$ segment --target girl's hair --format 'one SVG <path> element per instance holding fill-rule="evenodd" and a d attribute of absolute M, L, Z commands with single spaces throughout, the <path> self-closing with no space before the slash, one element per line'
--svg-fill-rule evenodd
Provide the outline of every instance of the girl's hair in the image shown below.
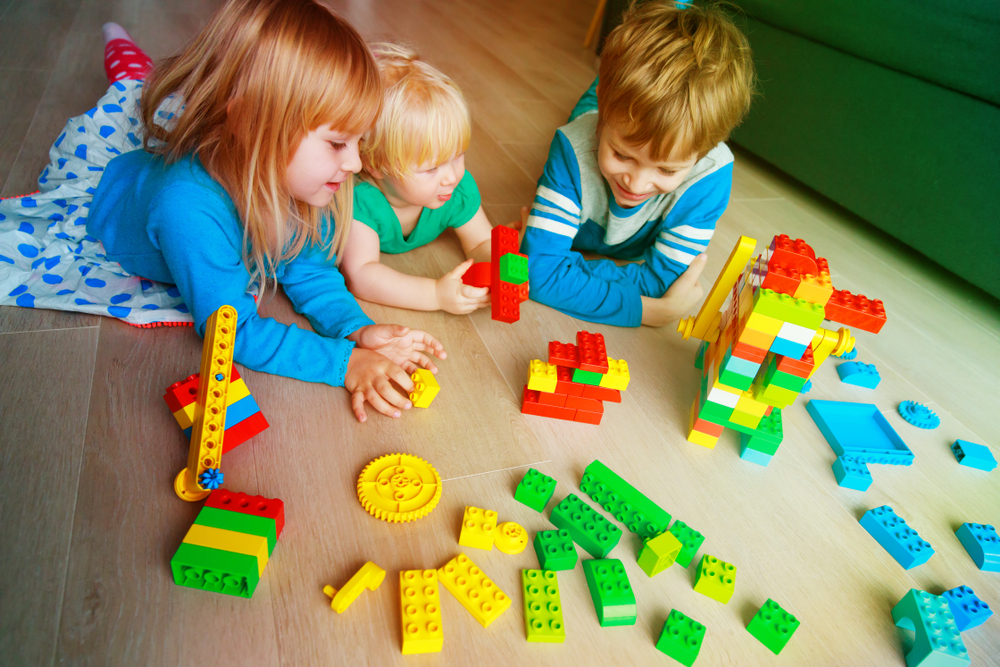
<path fill-rule="evenodd" d="M 385 98 L 379 117 L 361 143 L 361 157 L 366 168 L 400 178 L 410 175 L 414 166 L 440 161 L 464 152 L 470 143 L 471 123 L 468 106 L 458 86 L 439 70 L 420 60 L 416 52 L 406 47 L 390 43 L 376 43 L 371 47 L 386 86 Z"/>
<path fill-rule="evenodd" d="M 348 22 L 312 0 L 228 0 L 181 53 L 160 62 L 147 79 L 141 103 L 145 148 L 172 162 L 196 153 L 209 173 L 221 183 L 235 204 L 244 224 L 242 255 L 252 279 L 264 287 L 273 280 L 278 263 L 295 257 L 309 243 L 328 244 L 331 257 L 343 247 L 352 217 L 353 190 L 351 177 L 344 182 L 329 209 L 321 210 L 291 198 L 285 170 L 304 136 L 327 123 L 340 133 L 361 134 L 371 126 L 381 106 L 383 90 L 377 66 L 363 39 Z M 173 94 L 185 105 L 183 111 L 165 127 L 155 122 L 158 108 Z M 329 240 L 323 213 L 332 214 L 337 230 Z"/>

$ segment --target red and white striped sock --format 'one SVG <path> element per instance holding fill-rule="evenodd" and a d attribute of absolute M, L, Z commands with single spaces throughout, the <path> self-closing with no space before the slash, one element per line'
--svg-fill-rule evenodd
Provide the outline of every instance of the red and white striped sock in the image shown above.
<path fill-rule="evenodd" d="M 113 39 L 106 44 L 104 62 L 105 70 L 109 83 L 125 79 L 134 80 L 142 80 L 153 67 L 151 59 L 132 41 L 125 39 Z"/>

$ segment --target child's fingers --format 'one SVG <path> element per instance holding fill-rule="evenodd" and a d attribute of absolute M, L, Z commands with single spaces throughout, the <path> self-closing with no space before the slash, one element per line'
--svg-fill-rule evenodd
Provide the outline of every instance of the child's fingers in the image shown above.
<path fill-rule="evenodd" d="M 444 276 L 445 279 L 454 280 L 460 280 L 467 270 L 471 267 L 474 262 L 474 260 L 470 258 L 462 262 Z"/>
<path fill-rule="evenodd" d="M 400 366 L 407 374 L 411 374 L 415 372 L 418 368 L 417 364 L 409 360 L 401 362 Z"/>
<path fill-rule="evenodd" d="M 398 366 L 388 369 L 386 373 L 388 378 L 400 386 L 404 391 L 408 393 L 414 389 L 415 385 L 414 381 L 410 378 L 408 373 L 401 367 Z"/>
<path fill-rule="evenodd" d="M 437 373 L 438 369 L 431 359 L 425 355 L 420 353 L 415 353 L 411 357 L 410 363 L 414 363 L 425 369 L 429 370 L 433 373 Z"/>
<path fill-rule="evenodd" d="M 412 404 L 409 400 L 408 393 L 401 393 L 390 381 L 388 377 L 383 376 L 376 379 L 375 383 L 375 387 L 381 397 L 386 401 L 401 410 L 411 408 Z M 412 385 L 414 384 L 400 367 L 394 374 L 393 380 L 399 383 L 403 380 L 407 381 Z"/>
<path fill-rule="evenodd" d="M 392 418 L 397 418 L 401 416 L 401 411 L 386 402 L 375 387 L 369 387 L 365 394 L 365 398 L 370 403 L 372 407 L 380 413 Z"/>
<path fill-rule="evenodd" d="M 489 287 L 476 287 L 462 284 L 460 291 L 460 296 L 470 299 L 478 299 L 489 294 Z"/>
<path fill-rule="evenodd" d="M 413 349 L 420 351 L 427 351 L 440 359 L 445 359 L 447 355 L 440 341 L 428 333 L 423 331 L 413 330 Z"/>
<path fill-rule="evenodd" d="M 366 423 L 367 418 L 364 406 L 365 401 L 364 392 L 359 390 L 352 393 L 352 408 L 359 422 Z"/>
<path fill-rule="evenodd" d="M 689 290 L 695 286 L 707 263 L 707 255 L 701 252 L 691 263 L 687 270 L 679 276 L 672 287 L 677 287 L 678 290 Z"/>

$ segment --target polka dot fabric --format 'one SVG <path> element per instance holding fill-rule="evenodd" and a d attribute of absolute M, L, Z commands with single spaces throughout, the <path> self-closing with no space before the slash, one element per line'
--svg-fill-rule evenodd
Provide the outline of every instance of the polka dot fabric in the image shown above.
<path fill-rule="evenodd" d="M 154 64 L 145 53 L 132 42 L 126 39 L 115 39 L 108 42 L 105 49 L 104 67 L 109 83 L 125 80 L 143 80 Z"/>
<path fill-rule="evenodd" d="M 141 149 L 142 141 L 138 107 L 143 82 L 124 79 L 113 83 L 95 107 L 69 121 L 49 151 L 50 162 L 39 178 L 39 193 L 0 201 L 0 304 L 83 312 L 115 317 L 139 325 L 161 322 L 192 322 L 191 316 L 176 287 L 127 274 L 119 264 L 108 259 L 100 241 L 86 234 L 86 219 L 92 199 L 107 162 L 124 152 Z M 168 122 L 174 115 L 167 106 L 158 112 L 160 122 Z"/>

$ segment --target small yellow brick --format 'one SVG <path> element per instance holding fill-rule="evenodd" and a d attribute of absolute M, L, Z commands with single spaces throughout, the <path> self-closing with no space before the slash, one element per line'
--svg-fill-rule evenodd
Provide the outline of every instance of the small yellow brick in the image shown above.
<path fill-rule="evenodd" d="M 609 368 L 608 372 L 604 374 L 600 382 L 600 386 L 622 391 L 626 390 L 630 380 L 630 376 L 626 360 L 616 360 L 609 358 L 608 363 Z"/>
<path fill-rule="evenodd" d="M 497 520 L 497 512 L 490 510 L 485 510 L 475 507 L 467 506 L 464 513 L 459 542 L 463 546 L 488 550 L 493 549 L 496 532 Z"/>
<path fill-rule="evenodd" d="M 415 384 L 413 391 L 409 394 L 409 398 L 414 407 L 425 408 L 429 407 L 440 390 L 440 387 L 433 374 L 428 369 L 418 369 L 410 376 Z"/>
<path fill-rule="evenodd" d="M 440 568 L 437 572 L 439 581 L 474 617 L 485 629 L 511 606 L 511 599 L 464 554 L 460 554 Z"/>
<path fill-rule="evenodd" d="M 554 393 L 557 383 L 557 370 L 555 365 L 539 360 L 532 360 L 530 363 L 528 379 L 528 389 L 548 393 Z"/>
<path fill-rule="evenodd" d="M 433 570 L 400 571 L 401 618 L 402 622 L 402 655 L 412 654 L 440 652 L 443 646 L 443 633 L 437 572 Z"/>

